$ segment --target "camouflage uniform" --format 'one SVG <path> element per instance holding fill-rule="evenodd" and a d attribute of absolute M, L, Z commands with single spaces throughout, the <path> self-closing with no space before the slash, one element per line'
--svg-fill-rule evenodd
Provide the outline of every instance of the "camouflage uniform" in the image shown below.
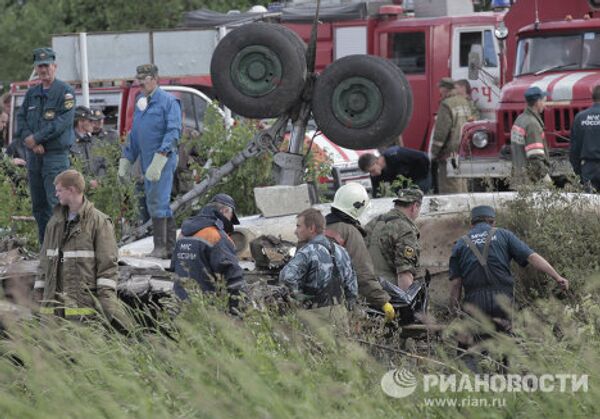
<path fill-rule="evenodd" d="M 473 117 L 471 107 L 467 99 L 453 91 L 451 91 L 446 98 L 442 100 L 438 112 L 433 135 L 431 152 L 433 160 L 438 160 L 438 184 L 440 193 L 462 193 L 467 192 L 467 186 L 466 179 L 462 178 L 448 178 L 446 164 L 447 158 L 454 153 L 458 153 L 460 145 L 463 125 Z"/>
<path fill-rule="evenodd" d="M 282 270 L 279 277 L 280 281 L 291 289 L 294 293 L 303 295 L 305 307 L 309 308 L 330 306 L 342 301 L 342 295 L 350 304 L 357 298 L 358 288 L 356 275 L 353 269 L 349 255 L 344 248 L 327 239 L 324 235 L 319 234 L 298 251 L 294 257 Z M 334 271 L 334 262 L 337 271 L 337 275 Z M 332 251 L 334 256 L 332 260 Z"/>
<path fill-rule="evenodd" d="M 398 274 L 408 271 L 417 276 L 419 264 L 420 250 L 419 238 L 420 234 L 418 229 L 412 220 L 407 217 L 401 209 L 395 208 L 387 213 L 379 216 L 369 222 L 365 227 L 368 233 L 367 244 L 377 275 L 395 283 Z M 404 190 L 399 192 L 398 201 L 410 203 L 422 199 L 421 191 L 408 192 Z"/>
<path fill-rule="evenodd" d="M 549 176 L 549 160 L 548 147 L 545 139 L 544 130 L 544 125 L 540 115 L 530 107 L 528 107 L 515 121 L 511 131 L 511 150 L 513 170 L 511 182 L 513 186 L 533 182 L 538 182 Z"/>

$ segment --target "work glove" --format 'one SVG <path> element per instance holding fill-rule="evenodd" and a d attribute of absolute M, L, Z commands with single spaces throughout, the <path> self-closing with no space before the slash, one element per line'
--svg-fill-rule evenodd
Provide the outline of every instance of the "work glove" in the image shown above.
<path fill-rule="evenodd" d="M 382 310 L 384 311 L 385 317 L 386 322 L 390 322 L 394 320 L 396 315 L 395 312 L 394 308 L 391 303 L 388 302 L 383 305 Z"/>
<path fill-rule="evenodd" d="M 119 162 L 118 175 L 119 179 L 122 180 L 126 179 L 130 174 L 131 169 L 131 165 L 130 161 L 126 158 L 120 158 Z"/>
<path fill-rule="evenodd" d="M 167 162 L 168 159 L 169 158 L 159 153 L 155 153 L 151 163 L 147 169 L 145 175 L 146 179 L 152 182 L 157 182 L 160 178 L 163 169 Z"/>

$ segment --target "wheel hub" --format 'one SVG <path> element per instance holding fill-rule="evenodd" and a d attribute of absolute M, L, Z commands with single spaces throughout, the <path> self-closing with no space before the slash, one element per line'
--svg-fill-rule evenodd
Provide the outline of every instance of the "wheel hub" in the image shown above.
<path fill-rule="evenodd" d="M 269 48 L 258 45 L 252 45 L 244 48 L 238 52 L 233 61 L 230 69 L 231 73 L 231 79 L 239 91 L 247 96 L 256 97 L 263 96 L 273 91 L 277 86 L 282 78 L 282 64 L 277 54 Z"/>
<path fill-rule="evenodd" d="M 383 97 L 378 87 L 371 81 L 362 77 L 351 77 L 341 82 L 334 90 L 332 98 L 332 105 L 333 113 L 340 122 L 349 127 L 358 128 L 369 126 L 377 120 L 383 108 Z"/>

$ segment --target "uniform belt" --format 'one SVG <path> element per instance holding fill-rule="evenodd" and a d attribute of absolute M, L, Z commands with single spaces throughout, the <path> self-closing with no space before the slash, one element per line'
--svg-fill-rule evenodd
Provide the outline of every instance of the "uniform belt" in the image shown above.
<path fill-rule="evenodd" d="M 92 308 L 75 308 L 53 307 L 40 307 L 40 313 L 43 314 L 55 315 L 64 318 L 73 317 L 92 316 L 97 314 L 96 310 Z"/>

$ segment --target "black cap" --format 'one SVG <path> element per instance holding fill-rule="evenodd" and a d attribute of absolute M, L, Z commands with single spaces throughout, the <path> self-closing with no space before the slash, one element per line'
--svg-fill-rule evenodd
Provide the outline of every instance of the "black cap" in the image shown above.
<path fill-rule="evenodd" d="M 75 119 L 86 119 L 91 120 L 91 113 L 90 109 L 84 106 L 81 105 L 76 107 L 75 112 Z"/>
<path fill-rule="evenodd" d="M 472 209 L 471 214 L 471 220 L 475 220 L 483 218 L 494 218 L 495 220 L 496 214 L 495 209 L 490 206 L 484 205 L 480 205 L 482 206 L 477 206 Z"/>
<path fill-rule="evenodd" d="M 105 119 L 105 116 L 101 108 L 95 108 L 90 110 L 90 119 L 96 121 Z"/>
<path fill-rule="evenodd" d="M 235 202 L 231 196 L 227 194 L 223 193 L 218 193 L 220 194 L 215 195 L 210 202 L 219 203 L 226 206 L 230 207 L 233 211 L 232 223 L 235 225 L 239 225 L 240 223 L 235 211 Z"/>
<path fill-rule="evenodd" d="M 34 49 L 33 53 L 33 57 L 34 65 L 45 65 L 50 64 L 55 62 L 56 56 L 55 51 L 51 48 L 46 47 L 42 48 L 38 48 Z"/>
<path fill-rule="evenodd" d="M 547 92 L 536 86 L 534 86 L 527 89 L 524 94 L 525 99 L 528 101 L 538 100 L 542 98 L 547 96 L 548 94 Z"/>

